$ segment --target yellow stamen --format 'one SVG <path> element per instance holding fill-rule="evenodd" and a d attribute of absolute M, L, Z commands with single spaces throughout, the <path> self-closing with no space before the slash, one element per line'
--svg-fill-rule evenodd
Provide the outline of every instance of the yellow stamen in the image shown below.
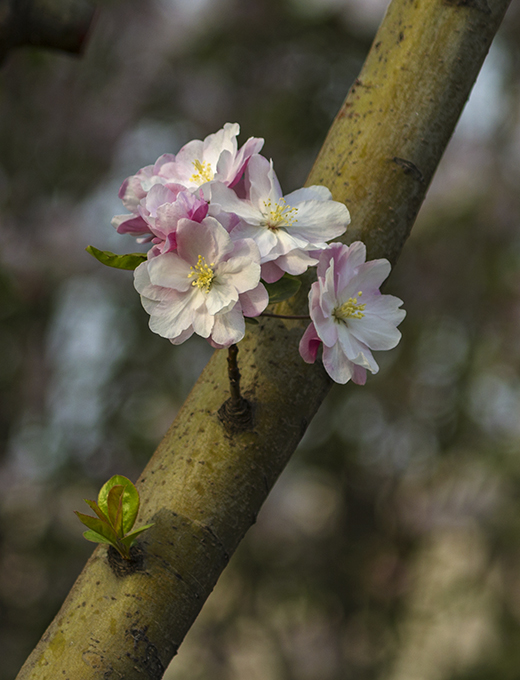
<path fill-rule="evenodd" d="M 296 214 L 298 210 L 297 208 L 290 208 L 286 203 L 285 199 L 281 198 L 280 201 L 273 206 L 270 199 L 264 203 L 265 210 L 263 214 L 266 220 L 266 225 L 270 230 L 275 230 L 281 227 L 291 226 L 297 219 Z"/>
<path fill-rule="evenodd" d="M 190 180 L 200 185 L 213 179 L 214 175 L 209 162 L 196 160 L 192 162 L 194 167 L 197 172 L 191 176 Z"/>
<path fill-rule="evenodd" d="M 215 275 L 214 271 L 211 267 L 215 266 L 213 262 L 207 265 L 204 257 L 199 254 L 196 266 L 190 266 L 191 272 L 188 276 L 188 278 L 196 276 L 197 278 L 193 281 L 191 285 L 198 288 L 207 294 L 211 288 Z"/>
<path fill-rule="evenodd" d="M 351 297 L 341 305 L 333 310 L 332 314 L 336 321 L 344 321 L 349 318 L 355 318 L 360 319 L 366 315 L 362 312 L 365 310 L 366 304 L 358 303 L 358 298 L 362 295 L 362 291 L 359 291 L 357 297 Z"/>

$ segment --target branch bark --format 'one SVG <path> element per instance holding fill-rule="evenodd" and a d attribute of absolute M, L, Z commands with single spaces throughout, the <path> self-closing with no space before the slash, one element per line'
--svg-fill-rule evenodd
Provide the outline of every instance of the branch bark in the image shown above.
<path fill-rule="evenodd" d="M 290 457 L 331 385 L 320 363 L 309 367 L 300 359 L 297 348 L 304 322 L 268 319 L 251 328 L 239 347 L 242 394 L 252 406 L 253 427 L 232 432 L 217 416 L 228 395 L 226 352 L 216 351 L 138 482 L 142 500 L 140 523 L 156 522 L 140 541 L 141 561 L 136 561 L 133 572 L 122 575 L 109 564 L 106 546 L 97 547 L 57 616 L 19 674 L 18 680 L 125 678 L 159 680 L 239 542 L 254 520 L 265 498 Z M 407 237 L 431 179 L 510 0 L 393 0 L 359 77 L 338 114 L 307 182 L 329 186 L 336 200 L 345 201 L 353 216 L 347 240 L 364 239 L 371 256 L 396 260 Z M 300 313 L 305 294 L 284 309 Z"/>

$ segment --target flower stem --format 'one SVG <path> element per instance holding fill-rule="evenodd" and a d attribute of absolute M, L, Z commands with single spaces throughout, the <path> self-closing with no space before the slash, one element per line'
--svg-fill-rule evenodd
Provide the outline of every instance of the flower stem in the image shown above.
<path fill-rule="evenodd" d="M 228 431 L 235 432 L 252 428 L 252 411 L 250 403 L 241 395 L 240 388 L 240 379 L 241 377 L 237 362 L 238 348 L 236 344 L 232 344 L 228 349 L 228 355 L 227 359 L 228 367 L 228 375 L 230 387 L 230 398 L 223 403 L 218 412 L 220 420 Z"/>
<path fill-rule="evenodd" d="M 275 318 L 285 319 L 304 320 L 310 320 L 311 317 L 308 315 L 283 315 L 272 313 L 267 312 L 263 312 L 259 315 L 261 316 Z"/>

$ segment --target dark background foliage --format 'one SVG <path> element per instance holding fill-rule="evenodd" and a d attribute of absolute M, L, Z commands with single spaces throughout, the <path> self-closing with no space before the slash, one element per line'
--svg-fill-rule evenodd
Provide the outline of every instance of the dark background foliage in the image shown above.
<path fill-rule="evenodd" d="M 366 385 L 334 388 L 168 671 L 167 680 L 330 680 L 382 678 L 386 680 L 511 679 L 518 677 L 520 618 L 520 245 L 519 229 L 520 93 L 520 12 L 514 2 L 432 186 L 417 224 L 385 291 L 404 298 L 407 311 L 401 346 L 379 358 L 381 369 Z M 123 179 L 165 152 L 175 152 L 190 138 L 202 138 L 228 122 L 241 122 L 241 138 L 263 136 L 286 193 L 302 185 L 329 126 L 367 52 L 386 3 L 366 0 L 153 0 L 115 0 L 102 6 L 83 58 L 25 48 L 11 54 L 0 73 L 0 442 L 0 680 L 11 680 L 60 605 L 91 550 L 73 513 L 115 472 L 136 479 L 212 352 L 207 343 L 196 339 L 176 348 L 150 332 L 129 272 L 106 270 L 83 251 L 88 244 L 121 252 L 136 250 L 132 238 L 118 236 L 110 225 L 111 215 L 123 212 L 116 194 Z"/>

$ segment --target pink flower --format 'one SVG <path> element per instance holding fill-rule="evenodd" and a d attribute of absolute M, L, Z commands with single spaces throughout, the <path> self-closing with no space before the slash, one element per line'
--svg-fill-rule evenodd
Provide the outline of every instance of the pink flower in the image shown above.
<path fill-rule="evenodd" d="M 250 138 L 239 150 L 236 138 L 240 129 L 238 124 L 226 123 L 222 129 L 202 140 L 193 140 L 183 146 L 177 155 L 164 154 L 152 165 L 142 168 L 139 172 L 125 180 L 120 188 L 119 195 L 125 207 L 131 214 L 116 215 L 111 222 L 119 233 L 129 233 L 137 237 L 139 242 L 149 242 L 155 237 L 146 213 L 150 209 L 146 205 L 148 194 L 155 188 L 165 187 L 175 196 L 186 189 L 203 197 L 209 182 L 220 182 L 228 186 L 234 186 L 240 181 L 251 156 L 261 150 L 264 140 L 259 138 Z M 170 194 L 167 202 L 172 203 L 173 199 Z"/>
<path fill-rule="evenodd" d="M 152 242 L 155 246 L 149 251 L 148 258 L 169 252 L 175 251 L 177 247 L 176 231 L 180 220 L 186 219 L 200 223 L 208 214 L 208 203 L 202 198 L 184 189 L 180 191 L 161 184 L 156 184 L 151 189 L 142 201 L 139 209 L 152 234 Z"/>
<path fill-rule="evenodd" d="M 183 147 L 175 157 L 171 157 L 161 166 L 161 175 L 170 182 L 174 182 L 192 190 L 196 190 L 200 187 L 210 182 L 217 181 L 227 186 L 233 187 L 241 178 L 251 156 L 258 153 L 262 147 L 265 140 L 258 138 L 249 138 L 239 151 L 236 138 L 239 133 L 240 128 L 238 124 L 225 123 L 224 128 L 215 133 L 210 135 L 203 140 L 192 140 Z"/>
<path fill-rule="evenodd" d="M 402 302 L 398 297 L 380 294 L 379 288 L 390 272 L 390 263 L 384 259 L 366 262 L 366 249 L 363 243 L 355 242 L 350 247 L 339 243 L 331 244 L 329 248 L 321 253 L 318 265 L 318 280 L 312 286 L 309 295 L 310 314 L 312 322 L 304 333 L 300 343 L 300 354 L 308 364 L 315 361 L 320 344 L 323 344 L 323 365 L 333 381 L 344 384 L 351 379 L 358 384 L 364 384 L 366 380 L 366 368 L 375 373 L 380 370 L 370 350 L 386 350 L 395 347 L 400 340 L 401 334 L 396 327 L 405 317 L 405 311 L 399 308 Z"/>
<path fill-rule="evenodd" d="M 269 303 L 266 288 L 260 282 L 260 257 L 256 245 L 249 239 L 233 241 L 224 227 L 215 218 L 207 217 L 199 223 L 184 218 L 179 221 L 176 232 L 177 250 L 156 256 L 141 264 L 135 271 L 134 285 L 140 294 L 143 306 L 150 315 L 150 329 L 163 337 L 169 338 L 173 344 L 179 344 L 195 333 L 208 339 L 214 346 L 226 347 L 239 341 L 245 334 L 244 316 L 258 316 Z"/>
<path fill-rule="evenodd" d="M 241 219 L 232 232 L 233 238 L 253 238 L 261 252 L 262 276 L 267 282 L 276 282 L 285 272 L 295 275 L 302 274 L 308 267 L 318 263 L 312 252 L 328 247 L 326 242 L 343 234 L 351 220 L 346 205 L 332 200 L 331 192 L 325 186 L 314 186 L 297 190 L 284 197 L 272 164 L 262 156 L 253 155 L 245 172 L 246 199 L 241 199 L 231 189 L 221 184 L 211 185 L 210 213 L 216 208 L 236 215 Z"/>

